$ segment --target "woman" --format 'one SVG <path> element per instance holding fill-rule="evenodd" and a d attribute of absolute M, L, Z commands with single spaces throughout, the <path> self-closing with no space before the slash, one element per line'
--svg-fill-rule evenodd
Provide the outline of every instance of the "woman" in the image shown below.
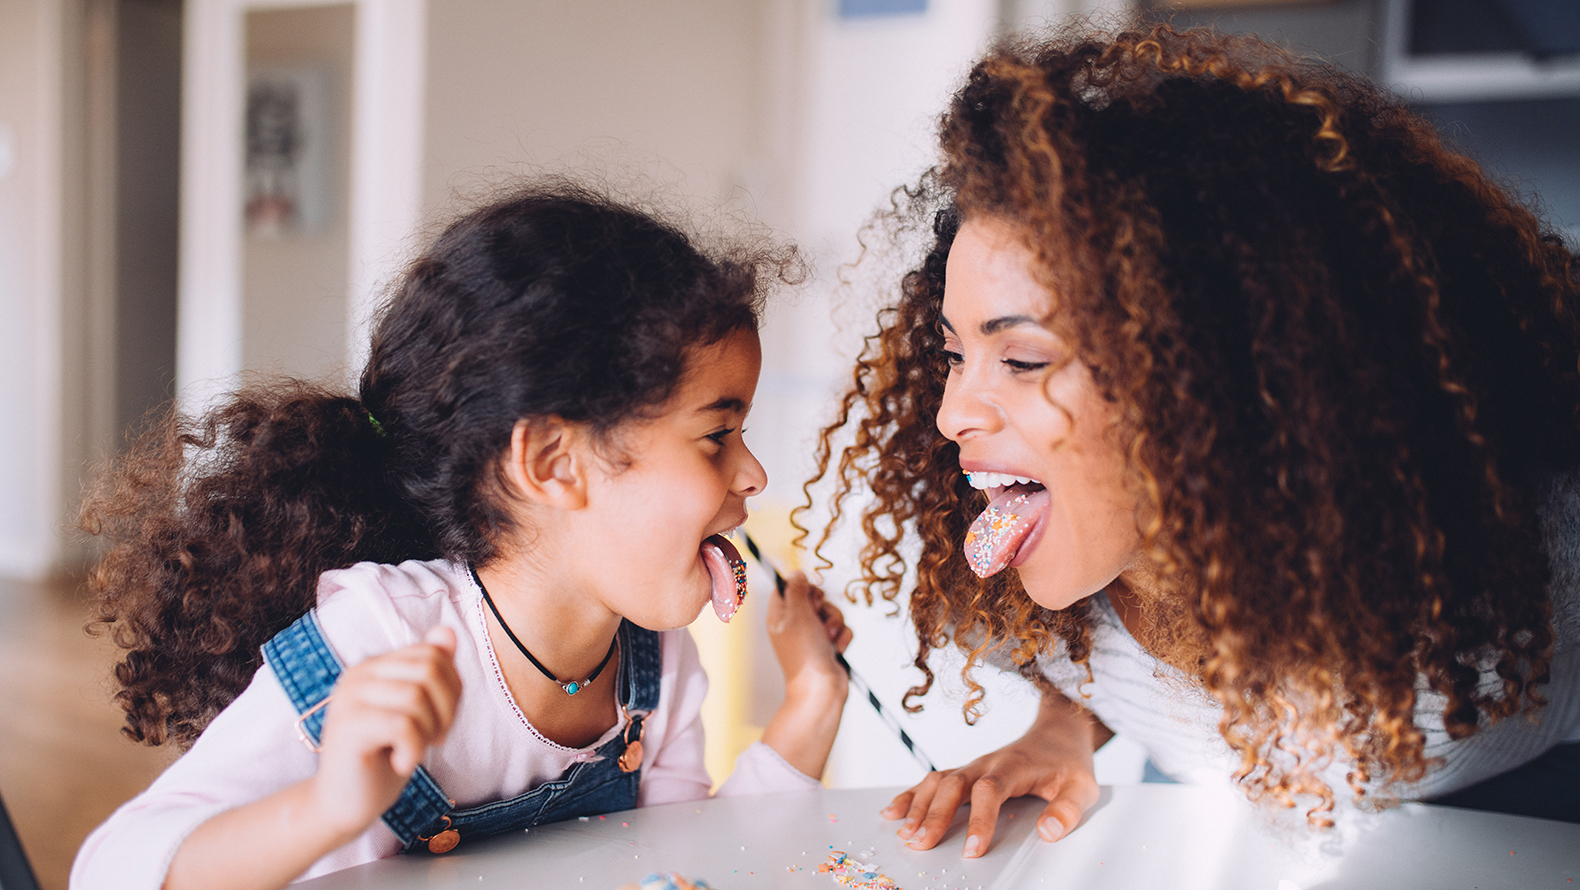
<path fill-rule="evenodd" d="M 1065 835 L 1097 799 L 1091 753 L 1116 731 L 1140 741 L 1161 769 L 1184 782 L 1234 780 L 1252 799 L 1301 808 L 1313 825 L 1331 824 L 1336 803 L 1427 799 L 1580 821 L 1580 476 L 1580 334 L 1575 257 L 1549 229 L 1391 96 L 1361 80 L 1244 38 L 1162 28 L 997 48 L 976 65 L 940 123 L 944 162 L 910 197 L 909 210 L 933 212 L 933 243 L 860 360 L 840 421 L 824 432 L 819 478 L 830 475 L 836 434 L 855 427 L 833 470 L 839 497 L 870 487 L 863 566 L 866 595 L 894 599 L 907 581 L 926 693 L 929 652 L 952 643 L 978 663 L 1014 668 L 1043 687 L 1041 710 L 1025 737 L 960 769 L 933 773 L 884 811 L 918 849 L 938 844 L 961 803 L 972 805 L 963 854 L 985 853 L 1000 803 L 1028 792 L 1049 800 L 1038 827 L 1048 841 Z"/>

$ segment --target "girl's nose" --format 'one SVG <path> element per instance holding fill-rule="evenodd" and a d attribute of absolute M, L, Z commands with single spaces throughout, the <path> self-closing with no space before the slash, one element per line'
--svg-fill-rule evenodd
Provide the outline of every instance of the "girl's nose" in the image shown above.
<path fill-rule="evenodd" d="M 760 493 L 765 489 L 767 481 L 766 470 L 750 449 L 742 443 L 743 460 L 738 465 L 734 480 L 733 491 L 743 497 L 750 497 Z"/>
<path fill-rule="evenodd" d="M 959 442 L 976 433 L 992 432 L 1001 425 L 1001 417 L 998 408 L 991 402 L 981 384 L 973 380 L 973 376 L 961 371 L 955 371 L 949 375 L 936 421 L 939 431 L 952 441 Z"/>

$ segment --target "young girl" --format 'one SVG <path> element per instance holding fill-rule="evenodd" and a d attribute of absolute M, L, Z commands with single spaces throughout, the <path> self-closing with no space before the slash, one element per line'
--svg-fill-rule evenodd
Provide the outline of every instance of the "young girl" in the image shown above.
<path fill-rule="evenodd" d="M 760 369 L 757 317 L 765 253 L 707 257 L 671 226 L 570 185 L 558 182 L 525 190 L 455 221 L 413 266 L 377 324 L 357 398 L 296 384 L 248 389 L 194 427 L 174 420 L 132 452 L 87 500 L 84 525 L 116 542 L 94 576 L 102 618 L 129 653 L 116 670 L 132 739 L 191 745 L 185 755 L 88 838 L 72 871 L 77 888 L 270 887 L 403 851 L 441 852 L 481 836 L 577 816 L 708 796 L 699 708 L 707 685 L 685 627 L 708 602 L 727 621 L 744 593 L 744 566 L 728 538 L 767 479 L 741 438 Z M 838 611 L 801 577 L 769 609 L 769 632 L 786 679 L 786 700 L 720 794 L 815 788 L 835 734 L 848 685 L 833 656 L 850 638 Z"/>
<path fill-rule="evenodd" d="M 826 434 L 821 458 L 847 492 L 868 490 L 866 583 L 891 599 L 910 577 L 919 669 L 949 639 L 972 660 L 1019 670 L 1043 689 L 1042 707 L 1026 736 L 959 769 L 932 773 L 885 811 L 915 847 L 938 845 L 962 804 L 972 807 L 961 848 L 968 857 L 988 851 L 1001 802 L 1031 793 L 1050 801 L 1037 826 L 1048 841 L 1064 836 L 1098 799 L 1091 754 L 1115 731 L 1141 743 L 1164 773 L 1185 782 L 1236 782 L 1250 797 L 1298 808 L 1320 826 L 1343 800 L 1422 799 L 1580 822 L 1580 273 L 1570 247 L 1399 101 L 1368 82 L 1248 39 L 1161 27 L 1109 35 L 1074 33 L 997 48 L 975 66 L 940 123 L 944 164 L 917 199 L 933 220 L 931 248 L 861 362 L 842 417 L 857 417 L 855 443 L 835 461 Z"/>

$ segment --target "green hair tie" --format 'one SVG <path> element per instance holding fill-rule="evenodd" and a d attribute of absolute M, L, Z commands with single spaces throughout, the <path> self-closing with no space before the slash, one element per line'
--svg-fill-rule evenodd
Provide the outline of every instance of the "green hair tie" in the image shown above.
<path fill-rule="evenodd" d="M 366 416 L 373 430 L 379 438 L 387 438 L 387 433 L 383 426 L 370 412 L 365 410 Z"/>

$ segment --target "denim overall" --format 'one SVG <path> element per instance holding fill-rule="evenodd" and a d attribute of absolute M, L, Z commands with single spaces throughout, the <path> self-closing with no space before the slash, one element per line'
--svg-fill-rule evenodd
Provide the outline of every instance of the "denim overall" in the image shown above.
<path fill-rule="evenodd" d="M 617 698 L 629 717 L 629 726 L 596 750 L 597 759 L 573 764 L 561 776 L 507 800 L 458 809 L 424 767 L 418 766 L 396 803 L 381 816 L 384 822 L 402 842 L 403 852 L 426 851 L 441 834 L 448 836 L 430 848 L 443 853 L 461 839 L 473 839 L 575 817 L 635 808 L 640 770 L 623 771 L 618 764 L 630 741 L 640 741 L 643 718 L 657 707 L 661 666 L 658 634 L 622 621 L 618 633 L 622 655 L 617 680 Z M 316 750 L 322 728 L 326 700 L 344 667 L 324 639 L 314 610 L 309 612 L 262 646 L 263 655 L 298 712 L 305 715 L 299 725 Z"/>

